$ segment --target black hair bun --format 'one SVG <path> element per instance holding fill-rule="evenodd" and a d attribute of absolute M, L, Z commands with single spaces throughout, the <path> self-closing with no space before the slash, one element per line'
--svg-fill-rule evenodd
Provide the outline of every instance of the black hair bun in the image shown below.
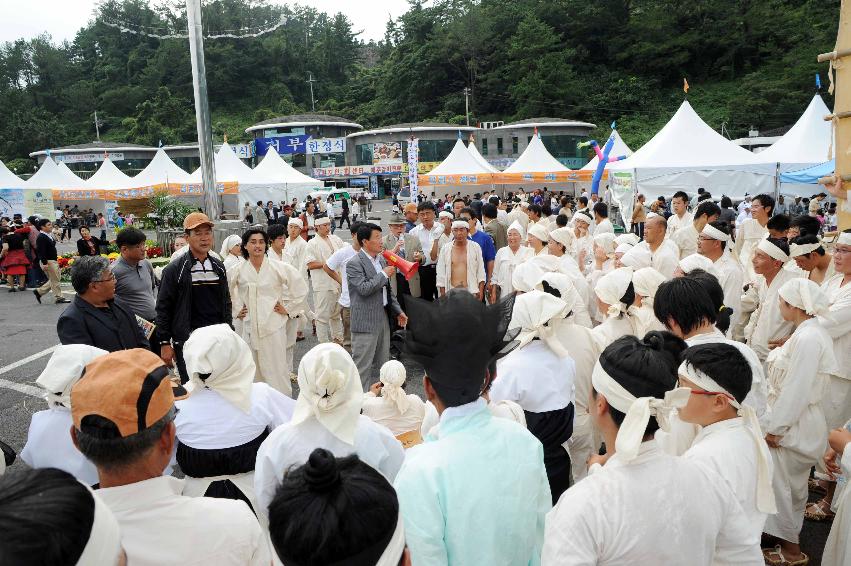
<path fill-rule="evenodd" d="M 322 448 L 317 448 L 311 454 L 304 468 L 304 476 L 305 482 L 310 490 L 317 493 L 326 493 L 331 491 L 340 485 L 340 474 L 338 468 L 336 459 L 332 453 Z"/>
<path fill-rule="evenodd" d="M 661 351 L 664 349 L 664 339 L 661 333 L 657 331 L 651 331 L 646 334 L 642 340 L 642 343 L 649 348 L 654 350 Z"/>

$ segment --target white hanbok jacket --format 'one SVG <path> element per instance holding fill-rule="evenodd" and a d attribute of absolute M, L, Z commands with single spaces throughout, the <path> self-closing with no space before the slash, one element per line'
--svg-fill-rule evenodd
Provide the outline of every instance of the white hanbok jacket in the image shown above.
<path fill-rule="evenodd" d="M 768 229 L 763 227 L 756 219 L 748 218 L 741 223 L 737 225 L 735 252 L 744 270 L 745 283 L 756 281 L 757 275 L 753 270 L 751 259 L 760 240 L 768 233 Z"/>
<path fill-rule="evenodd" d="M 789 336 L 794 328 L 792 323 L 784 320 L 781 315 L 778 301 L 780 288 L 785 282 L 798 277 L 794 274 L 781 269 L 768 286 L 764 277 L 758 275 L 756 283 L 742 297 L 742 310 L 748 312 L 753 312 L 744 332 L 748 344 L 756 353 L 759 358 L 764 361 L 769 353 L 769 341 L 777 340 Z"/>
<path fill-rule="evenodd" d="M 729 250 L 725 250 L 719 259 L 713 263 L 712 272 L 718 279 L 724 293 L 724 305 L 733 309 L 733 315 L 731 316 L 730 331 L 735 328 L 741 316 L 742 304 L 742 296 L 744 281 L 744 272 L 741 265 L 738 263 Z"/>
<path fill-rule="evenodd" d="M 601 469 L 595 466 L 587 477 L 567 490 L 547 517 L 542 562 L 542 566 L 589 565 L 623 566 L 648 565 L 709 566 L 713 564 L 763 564 L 758 538 L 753 541 L 752 530 L 741 507 L 724 479 L 701 463 L 665 454 L 652 440 L 641 444 L 638 456 L 628 464 L 621 463 L 616 452 Z"/>
<path fill-rule="evenodd" d="M 287 238 L 284 249 L 284 262 L 288 263 L 292 266 L 296 268 L 306 281 L 308 277 L 307 261 L 306 259 L 307 243 L 300 235 L 294 240 Z"/>
<path fill-rule="evenodd" d="M 33 414 L 27 436 L 27 441 L 20 455 L 22 460 L 32 468 L 58 468 L 71 474 L 79 481 L 89 486 L 97 484 L 99 480 L 96 467 L 75 447 L 69 433 L 73 423 L 70 409 L 62 407 L 54 407 Z"/>
<path fill-rule="evenodd" d="M 486 282 L 486 275 L 481 248 L 476 242 L 468 239 L 466 248 L 467 258 L 467 284 L 466 289 L 471 293 L 476 295 L 479 291 L 479 282 Z M 441 248 L 438 255 L 438 260 L 436 270 L 436 284 L 438 288 L 443 287 L 448 292 L 452 289 L 451 282 L 452 250 L 455 243 L 451 240 Z"/>
<path fill-rule="evenodd" d="M 512 281 L 514 270 L 520 264 L 530 259 L 534 256 L 534 252 L 531 248 L 521 245 L 515 254 L 508 245 L 498 250 L 495 257 L 492 281 L 500 288 L 500 293 L 499 298 L 503 298 L 509 295 L 515 291 Z"/>
<path fill-rule="evenodd" d="M 837 359 L 838 370 L 836 375 L 847 380 L 851 380 L 851 284 L 841 285 L 844 275 L 839 273 L 824 282 L 821 287 L 827 295 L 830 302 L 830 309 L 829 316 L 819 318 L 820 324 L 830 335 L 834 343 L 834 353 Z"/>

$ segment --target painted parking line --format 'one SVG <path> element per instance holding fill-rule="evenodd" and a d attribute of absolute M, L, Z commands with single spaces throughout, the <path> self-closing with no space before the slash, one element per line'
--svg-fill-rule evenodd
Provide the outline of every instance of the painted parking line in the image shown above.
<path fill-rule="evenodd" d="M 10 389 L 24 394 L 39 398 L 43 397 L 43 390 L 37 387 L 31 385 L 19 383 L 0 378 L 0 388 Z M 45 356 L 50 355 L 59 346 L 57 345 L 44 350 L 5 366 L 0 367 L 0 375 L 7 373 L 17 368 L 25 365 Z"/>

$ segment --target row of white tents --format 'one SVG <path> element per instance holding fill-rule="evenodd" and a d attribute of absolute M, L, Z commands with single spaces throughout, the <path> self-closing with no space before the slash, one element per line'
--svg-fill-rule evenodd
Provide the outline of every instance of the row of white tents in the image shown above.
<path fill-rule="evenodd" d="M 34 175 L 25 182 L 14 174 L 0 161 L 0 187 L 8 189 L 34 189 L 68 191 L 94 190 L 124 194 L 135 189 L 163 186 L 176 187 L 190 185 L 199 185 L 202 181 L 200 168 L 191 174 L 174 163 L 161 148 L 148 165 L 136 176 L 130 177 L 116 167 L 108 157 L 88 180 L 81 179 L 62 162 L 57 164 L 49 156 Z M 309 191 L 322 187 L 323 183 L 299 172 L 286 162 L 272 148 L 254 170 L 242 162 L 228 144 L 224 143 L 214 157 L 217 183 L 236 183 L 240 194 L 247 200 L 282 200 L 281 189 L 294 193 L 292 197 L 303 198 Z"/>

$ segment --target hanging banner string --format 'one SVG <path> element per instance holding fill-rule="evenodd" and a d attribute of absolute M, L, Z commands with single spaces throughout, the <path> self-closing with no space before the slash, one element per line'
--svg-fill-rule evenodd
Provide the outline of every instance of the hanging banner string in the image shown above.
<path fill-rule="evenodd" d="M 129 33 L 162 40 L 169 39 L 188 39 L 188 34 L 157 34 L 141 29 L 132 29 L 129 24 L 119 24 L 102 20 L 99 22 L 125 33 Z M 286 18 L 282 18 L 277 24 L 254 33 L 228 33 L 231 31 L 237 32 L 238 30 L 228 30 L 224 33 L 203 36 L 205 40 L 228 38 L 239 39 L 250 38 L 254 38 L 271 33 L 282 27 L 287 22 Z"/>

